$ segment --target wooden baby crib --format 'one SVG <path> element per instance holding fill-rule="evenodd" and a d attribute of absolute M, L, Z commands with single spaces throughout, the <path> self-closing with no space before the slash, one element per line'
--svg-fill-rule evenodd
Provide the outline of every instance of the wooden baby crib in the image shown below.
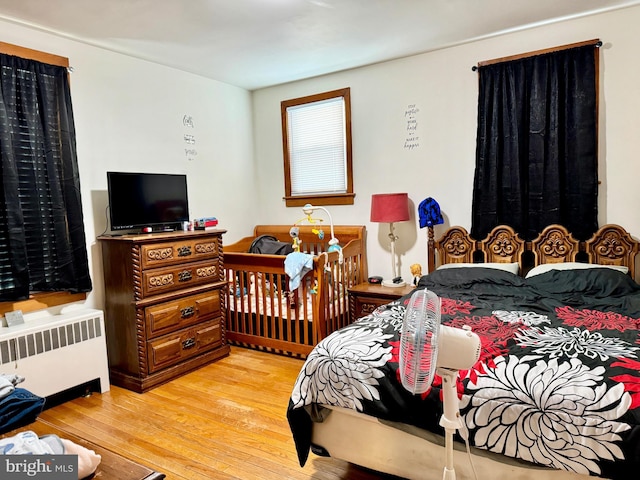
<path fill-rule="evenodd" d="M 334 233 L 342 248 L 341 252 L 328 252 L 329 226 L 325 226 L 326 235 L 321 239 L 317 232 L 321 227 L 314 225 L 299 226 L 300 251 L 313 257 L 312 268 L 303 276 L 299 287 L 293 292 L 289 291 L 289 277 L 285 272 L 284 255 L 247 253 L 254 240 L 262 235 L 271 235 L 281 241 L 293 242 L 289 232 L 292 225 L 259 225 L 254 228 L 254 235 L 223 247 L 224 263 L 228 285 L 226 300 L 227 322 L 226 329 L 228 342 L 232 344 L 300 357 L 305 357 L 319 340 L 350 322 L 347 288 L 367 280 L 366 231 L 365 226 L 334 226 Z"/>

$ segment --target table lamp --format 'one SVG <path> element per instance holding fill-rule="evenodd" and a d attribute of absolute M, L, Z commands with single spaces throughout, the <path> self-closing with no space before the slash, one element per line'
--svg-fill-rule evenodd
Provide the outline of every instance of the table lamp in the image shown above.
<path fill-rule="evenodd" d="M 370 221 L 378 223 L 389 223 L 390 227 L 390 231 L 389 236 L 391 252 L 392 276 L 390 280 L 383 281 L 382 285 L 390 287 L 401 287 L 407 284 L 402 279 L 397 267 L 396 261 L 395 242 L 398 238 L 394 232 L 394 223 L 404 221 L 408 221 L 410 217 L 407 193 L 386 193 L 384 194 L 373 194 L 371 198 L 371 208 Z"/>

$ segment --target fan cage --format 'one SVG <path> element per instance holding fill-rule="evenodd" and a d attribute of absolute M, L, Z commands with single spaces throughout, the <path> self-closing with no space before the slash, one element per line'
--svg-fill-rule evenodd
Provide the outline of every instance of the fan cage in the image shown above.
<path fill-rule="evenodd" d="M 440 326 L 440 299 L 436 294 L 426 289 L 416 291 L 411 297 L 404 316 L 400 342 L 400 359 L 399 363 L 401 382 L 404 388 L 413 394 L 421 394 L 428 390 L 434 378 L 438 351 L 438 341 Z"/>

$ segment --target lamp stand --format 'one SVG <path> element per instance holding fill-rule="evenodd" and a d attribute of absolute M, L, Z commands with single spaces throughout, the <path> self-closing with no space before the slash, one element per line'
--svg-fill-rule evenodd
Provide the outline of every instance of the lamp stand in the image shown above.
<path fill-rule="evenodd" d="M 392 280 L 384 280 L 382 283 L 383 286 L 396 288 L 397 287 L 403 287 L 407 284 L 402 280 L 393 283 L 393 279 L 400 276 L 397 272 L 396 262 L 395 241 L 399 238 L 394 234 L 394 229 L 393 222 L 390 222 L 390 232 L 388 236 L 390 241 L 392 276 Z"/>

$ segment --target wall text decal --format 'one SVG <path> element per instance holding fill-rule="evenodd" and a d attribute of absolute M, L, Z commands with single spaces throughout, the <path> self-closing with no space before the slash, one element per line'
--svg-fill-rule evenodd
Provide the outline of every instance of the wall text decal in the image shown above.
<path fill-rule="evenodd" d="M 404 116 L 406 124 L 406 135 L 404 143 L 404 148 L 410 150 L 418 148 L 420 145 L 419 140 L 420 138 L 418 134 L 418 114 L 420 111 L 416 104 L 408 104 L 405 110 Z"/>
<path fill-rule="evenodd" d="M 185 155 L 188 161 L 193 161 L 197 155 L 197 150 L 195 149 L 196 139 L 195 135 L 192 133 L 183 133 L 183 140 L 186 146 L 185 150 L 184 148 Z M 182 122 L 184 127 L 190 129 L 195 129 L 193 117 L 185 114 Z"/>

